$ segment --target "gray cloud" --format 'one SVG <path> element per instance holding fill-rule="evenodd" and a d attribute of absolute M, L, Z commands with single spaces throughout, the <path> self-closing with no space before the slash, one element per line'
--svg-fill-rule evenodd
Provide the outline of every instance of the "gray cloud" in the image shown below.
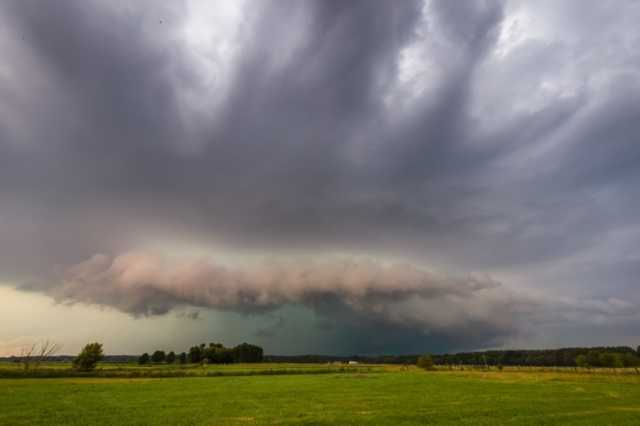
<path fill-rule="evenodd" d="M 428 264 L 462 277 L 474 272 L 514 278 L 491 292 L 513 294 L 505 289 L 520 287 L 550 295 L 540 303 L 562 312 L 558 299 L 640 302 L 633 290 L 635 262 L 626 252 L 637 245 L 638 178 L 639 134 L 640 6 L 631 0 L 612 7 L 597 2 L 445 1 L 354 1 L 350 2 L 264 1 L 246 3 L 229 39 L 230 53 L 216 45 L 196 51 L 184 35 L 193 13 L 188 3 L 77 1 L 50 3 L 22 0 L 0 4 L 0 52 L 6 59 L 0 69 L 0 276 L 25 288 L 96 253 L 128 253 L 152 243 L 171 251 L 173 246 L 221 247 L 232 253 L 323 254 L 336 252 L 405 259 L 414 265 Z M 121 292 L 107 284 L 101 297 L 96 278 L 36 287 L 72 300 L 108 304 L 133 313 L 165 312 L 178 303 L 241 310 L 242 304 L 212 302 L 208 293 L 179 298 L 162 277 L 144 290 Z M 523 314 L 516 309 L 507 328 L 488 320 L 483 339 L 459 338 L 470 346 L 483 345 L 520 327 Z M 374 324 L 400 314 L 388 311 L 378 316 L 349 308 L 345 316 Z M 459 320 L 485 302 L 472 291 L 457 313 Z M 311 304 L 307 297 L 292 298 L 269 289 L 273 306 L 289 303 Z M 578 259 L 598 251 L 581 270 L 568 270 Z M 412 330 L 425 319 L 404 317 L 400 323 Z M 409 313 L 411 297 L 425 298 L 413 289 L 401 302 Z M 383 293 L 375 296 L 399 307 L 395 294 Z M 105 259 L 104 271 L 128 256 Z M 329 292 L 344 309 L 345 293 Z M 444 336 L 463 336 L 458 325 Z M 384 336 L 403 334 L 395 328 Z"/>

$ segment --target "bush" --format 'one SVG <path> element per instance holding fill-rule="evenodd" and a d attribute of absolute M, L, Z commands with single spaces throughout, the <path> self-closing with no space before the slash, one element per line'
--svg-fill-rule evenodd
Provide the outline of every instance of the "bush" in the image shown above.
<path fill-rule="evenodd" d="M 97 362 L 101 360 L 104 356 L 102 344 L 95 342 L 86 345 L 77 357 L 74 359 L 73 364 L 74 368 L 83 371 L 90 371 L 95 369 Z"/>
<path fill-rule="evenodd" d="M 426 370 L 430 370 L 434 369 L 434 363 L 433 359 L 430 354 L 426 354 L 424 355 L 419 357 L 417 361 L 417 366 Z"/>

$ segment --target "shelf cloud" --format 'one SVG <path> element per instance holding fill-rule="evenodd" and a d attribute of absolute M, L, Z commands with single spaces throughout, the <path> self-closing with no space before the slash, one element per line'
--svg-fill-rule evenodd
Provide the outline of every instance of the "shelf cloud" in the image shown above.
<path fill-rule="evenodd" d="M 132 252 L 113 257 L 97 254 L 63 272 L 57 285 L 34 290 L 44 290 L 61 304 L 82 303 L 110 307 L 134 316 L 158 316 L 185 307 L 200 307 L 257 316 L 275 311 L 287 305 L 302 305 L 313 311 L 326 322 L 367 331 L 372 325 L 380 331 L 385 329 L 407 333 L 415 340 L 431 335 L 454 342 L 467 340 L 499 343 L 526 331 L 525 325 L 536 326 L 546 323 L 561 323 L 567 320 L 587 322 L 596 315 L 607 319 L 639 316 L 640 310 L 630 303 L 615 299 L 605 301 L 564 299 L 554 300 L 511 290 L 487 276 L 456 277 L 443 275 L 404 263 L 383 264 L 369 259 L 291 260 L 273 259 L 238 267 L 226 266 L 210 258 L 176 258 L 157 253 Z"/>

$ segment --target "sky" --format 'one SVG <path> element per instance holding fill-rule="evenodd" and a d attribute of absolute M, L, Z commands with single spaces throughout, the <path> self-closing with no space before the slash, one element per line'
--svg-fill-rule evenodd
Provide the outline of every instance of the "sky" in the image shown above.
<path fill-rule="evenodd" d="M 103 341 L 108 354 L 133 354 L 159 349 L 182 351 L 199 342 L 256 343 L 270 354 L 389 354 L 515 348 L 640 344 L 640 166 L 640 0 L 469 0 L 237 1 L 5 0 L 0 3 L 0 242 L 0 356 L 9 355 L 34 342 L 52 339 L 72 354 L 89 341 Z"/>

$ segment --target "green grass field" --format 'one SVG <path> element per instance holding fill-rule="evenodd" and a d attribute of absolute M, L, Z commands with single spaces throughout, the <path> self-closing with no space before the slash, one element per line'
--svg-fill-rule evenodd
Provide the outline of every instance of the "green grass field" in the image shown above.
<path fill-rule="evenodd" d="M 269 375 L 319 374 L 342 373 L 367 373 L 388 371 L 397 367 L 377 365 L 372 365 L 312 364 L 288 363 L 262 363 L 218 365 L 196 365 L 192 364 L 180 365 L 156 364 L 141 366 L 134 364 L 101 363 L 96 370 L 90 372 L 74 371 L 69 363 L 44 363 L 37 367 L 26 370 L 19 364 L 6 363 L 0 362 L 0 379 L 20 378 L 71 378 L 75 377 L 128 378 L 198 377 L 239 376 Z"/>
<path fill-rule="evenodd" d="M 407 369 L 389 366 L 358 366 L 321 374 L 303 374 L 300 370 L 323 371 L 327 365 L 291 365 L 257 364 L 233 366 L 208 366 L 204 370 L 247 372 L 251 368 L 256 375 L 211 377 L 193 376 L 174 378 L 93 378 L 0 379 L 0 425 L 138 425 L 317 424 L 357 425 L 462 424 L 494 425 L 499 424 L 568 424 L 583 425 L 587 424 L 640 425 L 640 375 L 602 372 L 546 371 L 506 369 L 502 371 L 463 370 L 426 372 L 413 367 Z M 265 371 L 274 369 L 293 370 L 297 375 L 260 375 Z M 133 366 L 103 366 L 104 369 L 140 368 Z"/>

